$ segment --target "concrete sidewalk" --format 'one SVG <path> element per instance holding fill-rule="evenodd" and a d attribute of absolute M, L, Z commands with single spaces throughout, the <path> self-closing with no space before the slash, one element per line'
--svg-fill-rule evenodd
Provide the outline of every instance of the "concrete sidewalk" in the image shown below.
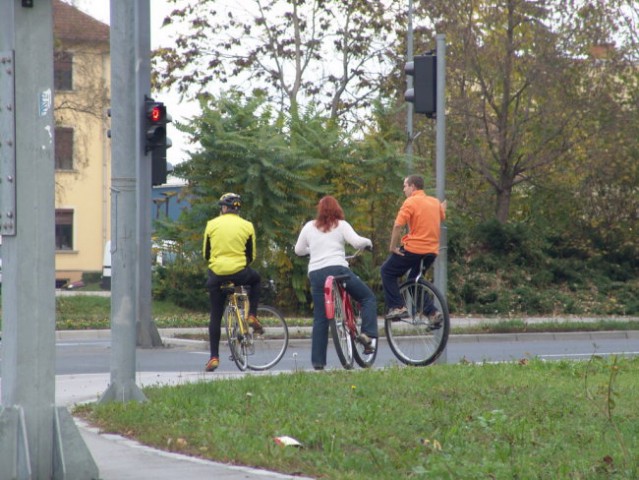
<path fill-rule="evenodd" d="M 116 435 L 102 433 L 78 419 L 75 419 L 81 434 L 98 467 L 101 480 L 140 480 L 144 479 L 165 480 L 186 479 L 190 480 L 211 479 L 236 480 L 278 479 L 292 479 L 299 480 L 305 477 L 287 475 L 241 466 L 228 465 L 150 448 L 132 440 Z M 71 407 L 76 404 L 97 400 L 107 389 L 110 379 L 110 374 L 94 374 L 90 375 L 66 375 L 56 376 L 56 405 Z M 202 373 L 184 374 L 162 373 L 141 373 L 137 375 L 137 384 L 141 387 L 160 384 L 167 385 L 177 385 L 206 379 L 211 381 L 211 376 L 205 377 Z"/>

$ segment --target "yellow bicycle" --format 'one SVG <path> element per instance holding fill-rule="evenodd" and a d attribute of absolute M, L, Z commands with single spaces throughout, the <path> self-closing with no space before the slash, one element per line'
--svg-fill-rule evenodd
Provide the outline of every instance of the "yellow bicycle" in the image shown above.
<path fill-rule="evenodd" d="M 265 305 L 259 305 L 257 311 L 257 317 L 264 329 L 264 334 L 255 334 L 249 327 L 248 321 L 249 303 L 246 287 L 228 283 L 221 287 L 228 295 L 223 319 L 226 327 L 226 333 L 232 359 L 241 371 L 249 370 L 267 370 L 276 365 L 283 357 L 288 346 L 289 338 L 288 326 L 282 314 L 275 308 Z"/>

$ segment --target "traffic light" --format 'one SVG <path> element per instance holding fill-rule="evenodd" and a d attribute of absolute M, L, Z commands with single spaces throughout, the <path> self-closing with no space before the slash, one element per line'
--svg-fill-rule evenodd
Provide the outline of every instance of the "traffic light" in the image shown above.
<path fill-rule="evenodd" d="M 405 93 L 405 100 L 414 104 L 414 112 L 424 114 L 430 118 L 434 118 L 436 113 L 436 87 L 437 59 L 436 55 L 428 54 L 427 55 L 415 56 L 411 62 L 406 63 L 405 68 L 405 73 L 413 78 L 413 88 L 407 89 Z"/>
<path fill-rule="evenodd" d="M 167 113 L 165 105 L 161 102 L 157 102 L 153 99 L 145 96 L 144 114 L 145 148 L 145 154 L 151 153 L 151 168 L 152 186 L 159 185 L 166 183 L 167 175 L 167 162 L 166 150 L 171 147 L 171 140 L 167 137 L 166 133 L 167 124 L 171 122 L 171 117 Z"/>

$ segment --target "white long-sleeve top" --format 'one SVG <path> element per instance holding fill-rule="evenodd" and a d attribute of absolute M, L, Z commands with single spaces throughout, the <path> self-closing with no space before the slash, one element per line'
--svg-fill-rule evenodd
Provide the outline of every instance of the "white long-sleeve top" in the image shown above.
<path fill-rule="evenodd" d="M 345 257 L 345 242 L 357 249 L 362 249 L 368 247 L 372 247 L 372 243 L 370 239 L 358 235 L 350 224 L 344 220 L 340 220 L 337 227 L 328 232 L 323 232 L 315 226 L 315 221 L 313 220 L 306 223 L 302 229 L 295 246 L 295 253 L 299 256 L 311 255 L 308 267 L 309 272 L 321 269 L 330 266 L 343 266 L 348 267 L 348 263 Z"/>

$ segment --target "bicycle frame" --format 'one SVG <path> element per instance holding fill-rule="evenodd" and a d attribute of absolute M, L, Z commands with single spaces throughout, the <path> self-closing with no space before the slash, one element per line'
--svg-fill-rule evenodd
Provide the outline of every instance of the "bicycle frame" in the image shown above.
<path fill-rule="evenodd" d="M 225 287 L 228 294 L 227 303 L 228 307 L 232 310 L 237 320 L 240 330 L 242 336 L 246 335 L 249 331 L 246 316 L 249 308 L 248 295 L 244 286 L 234 286 L 232 287 Z"/>
<path fill-rule="evenodd" d="M 231 351 L 231 358 L 241 371 L 249 370 L 266 370 L 272 367 L 282 359 L 288 346 L 289 336 L 287 324 L 283 316 L 273 307 L 261 304 L 257 308 L 256 314 L 271 327 L 275 333 L 268 338 L 261 332 L 257 334 L 251 331 L 251 326 L 249 322 L 249 309 L 250 305 L 248 291 L 245 286 L 240 286 L 231 283 L 221 286 L 227 296 L 224 314 L 228 344 Z"/>
<path fill-rule="evenodd" d="M 341 298 L 345 314 L 345 324 L 352 339 L 355 340 L 356 334 L 356 323 L 350 296 L 343 286 L 343 279 L 339 276 L 329 276 L 325 280 L 324 288 L 325 310 L 326 316 L 328 320 L 334 320 L 335 308 L 332 295 L 333 281 L 337 282 L 340 298 Z"/>

